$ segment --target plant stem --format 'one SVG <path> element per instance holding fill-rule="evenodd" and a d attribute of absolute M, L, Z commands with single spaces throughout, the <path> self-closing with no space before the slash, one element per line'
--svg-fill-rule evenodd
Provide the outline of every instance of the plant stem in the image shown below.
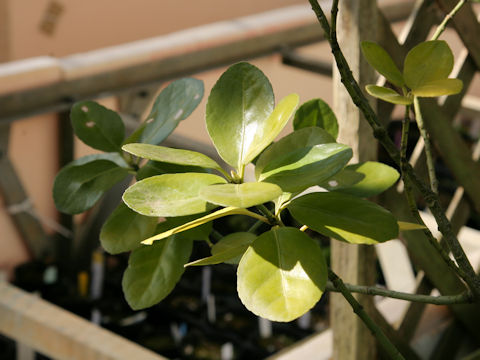
<path fill-rule="evenodd" d="M 432 40 L 437 40 L 444 31 L 446 28 L 447 23 L 448 23 L 461 8 L 466 2 L 466 0 L 460 0 L 452 10 L 445 17 L 442 22 L 438 25 L 434 34 L 431 39 Z"/>
<path fill-rule="evenodd" d="M 424 141 L 426 159 L 428 172 L 430 181 L 430 185 L 433 192 L 438 194 L 438 183 L 435 172 L 435 168 L 429 135 L 426 131 L 421 111 L 419 102 L 418 97 L 414 96 L 414 104 L 415 118 L 421 135 Z"/>
<path fill-rule="evenodd" d="M 250 233 L 255 233 L 258 228 L 263 224 L 263 221 L 259 220 L 258 220 L 246 231 Z"/>
<path fill-rule="evenodd" d="M 417 222 L 425 226 L 423 233 L 431 244 L 441 256 L 446 264 L 462 278 L 466 276 L 463 270 L 458 267 L 452 260 L 449 255 L 425 225 L 420 215 L 414 196 L 413 190 L 410 181 L 406 175 L 406 166 L 408 162 L 406 154 L 406 150 L 408 142 L 408 136 L 410 120 L 409 113 L 410 107 L 406 105 L 405 115 L 402 121 L 402 135 L 400 152 L 402 177 L 404 182 L 404 193 L 406 197 L 410 212 Z"/>
<path fill-rule="evenodd" d="M 280 225 L 284 226 L 284 225 L 281 220 L 272 213 L 265 205 L 261 204 L 256 206 L 259 211 L 266 216 L 266 217 L 269 221 L 271 225 Z"/>
<path fill-rule="evenodd" d="M 322 9 L 316 0 L 309 0 L 312 7 L 331 47 L 339 72 L 341 76 L 341 80 L 355 105 L 361 110 L 366 120 L 372 128 L 374 136 L 382 145 L 396 164 L 400 167 L 400 153 L 393 142 L 388 136 L 386 129 L 382 126 L 377 116 L 353 76 L 349 66 L 342 52 L 336 39 L 336 32 L 335 28 L 331 28 Z M 429 186 L 419 179 L 410 164 L 405 164 L 405 176 L 415 186 L 425 199 L 426 203 L 436 220 L 440 231 L 443 235 L 456 261 L 465 274 L 463 278 L 470 288 L 475 297 L 480 299 L 480 281 L 457 239 L 452 227 L 441 206 L 437 194 L 432 191 Z M 336 10 L 332 8 L 332 24 L 336 24 Z M 333 5 L 339 2 L 335 1 Z"/>
<path fill-rule="evenodd" d="M 212 230 L 210 234 L 215 241 L 218 241 L 222 239 L 223 237 L 223 236 L 220 232 L 213 228 L 212 229 Z"/>
<path fill-rule="evenodd" d="M 376 295 L 409 301 L 413 302 L 426 303 L 437 305 L 445 305 L 458 304 L 473 303 L 474 299 L 471 293 L 466 291 L 460 294 L 456 295 L 438 296 L 420 295 L 394 291 L 379 287 L 344 284 L 347 289 L 352 293 L 358 293 L 368 295 Z M 327 282 L 326 290 L 336 292 L 340 291 L 331 282 Z"/>
<path fill-rule="evenodd" d="M 330 269 L 328 271 L 328 277 L 331 282 L 332 288 L 341 293 L 351 306 L 353 310 L 360 318 L 368 328 L 375 337 L 391 359 L 405 359 L 402 355 L 390 341 L 383 332 L 377 324 L 371 319 L 365 311 L 362 306 L 353 296 L 350 290 L 346 286 L 340 278 Z"/>

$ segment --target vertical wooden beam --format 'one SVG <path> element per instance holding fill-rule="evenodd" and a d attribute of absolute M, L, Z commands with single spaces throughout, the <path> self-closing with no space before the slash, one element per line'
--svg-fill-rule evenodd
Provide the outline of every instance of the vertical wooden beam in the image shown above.
<path fill-rule="evenodd" d="M 9 36 L 10 38 L 10 28 L 9 13 L 8 4 L 10 0 L 0 0 L 0 63 L 5 62 L 10 60 L 11 56 L 10 41 Z"/>
<path fill-rule="evenodd" d="M 340 7 L 338 17 L 338 39 L 354 75 L 361 87 L 368 83 L 375 83 L 375 74 L 362 56 L 360 48 L 360 41 L 365 40 L 376 41 L 377 7 L 375 0 L 345 0 L 340 2 Z M 372 359 L 376 358 L 376 348 L 374 338 L 344 300 L 339 294 L 331 294 L 331 319 L 334 335 L 334 359 L 341 360 L 351 360 Z M 338 142 L 347 144 L 353 148 L 355 162 L 376 159 L 377 147 L 370 128 L 358 109 L 353 103 L 340 81 L 338 72 L 334 70 L 334 108 L 340 124 L 340 130 Z M 333 240 L 332 245 L 332 266 L 334 270 L 344 281 L 355 284 L 371 284 L 375 279 L 375 255 L 373 247 L 352 245 Z M 367 311 L 373 306 L 372 299 L 367 296 L 356 296 Z"/>

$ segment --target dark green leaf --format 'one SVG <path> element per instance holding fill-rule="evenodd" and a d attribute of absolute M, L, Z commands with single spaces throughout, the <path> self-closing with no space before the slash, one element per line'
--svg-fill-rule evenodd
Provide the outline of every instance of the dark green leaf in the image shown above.
<path fill-rule="evenodd" d="M 248 182 L 250 183 L 234 184 L 223 184 L 206 186 L 200 190 L 200 197 L 211 203 L 224 206 L 230 206 L 242 208 L 246 208 L 265 203 L 276 198 L 282 194 L 282 189 L 275 184 L 256 182 Z"/>
<path fill-rule="evenodd" d="M 118 206 L 108 218 L 102 227 L 100 234 L 100 241 L 103 248 L 110 254 L 116 254 L 132 250 L 137 248 L 141 245 L 141 241 L 153 235 L 159 219 L 155 217 L 149 217 L 138 214 L 129 208 L 122 202 Z"/>
<path fill-rule="evenodd" d="M 373 42 L 363 41 L 361 44 L 362 51 L 369 64 L 374 68 L 382 75 L 391 83 L 401 88 L 404 84 L 404 80 L 402 74 L 390 56 L 382 47 L 377 44 Z"/>
<path fill-rule="evenodd" d="M 150 246 L 143 246 L 134 250 L 131 254 L 129 260 L 129 264 L 123 276 L 122 285 L 126 300 L 132 309 L 137 310 L 153 306 L 165 298 L 173 289 L 180 278 L 184 271 L 184 266 L 188 261 L 191 254 L 193 241 L 188 239 L 182 238 L 181 235 L 173 235 Z"/>
<path fill-rule="evenodd" d="M 149 161 L 137 171 L 136 179 L 139 181 L 149 177 L 165 174 L 184 173 L 210 173 L 211 170 L 195 166 L 189 166 L 160 162 L 153 161 Z"/>
<path fill-rule="evenodd" d="M 125 130 L 124 125 L 120 117 L 117 113 L 102 106 L 92 101 L 83 101 L 75 104 L 72 108 L 70 115 L 75 134 L 86 144 L 96 149 L 108 152 L 112 152 L 119 151 L 125 135 Z"/>
<path fill-rule="evenodd" d="M 326 236 L 355 244 L 373 244 L 386 241 L 398 237 L 398 224 L 392 214 L 385 209 L 371 202 L 351 195 L 331 192 L 324 192 L 322 193 L 312 193 L 305 195 L 293 200 L 288 206 L 289 211 L 296 220 L 314 230 Z"/>
<path fill-rule="evenodd" d="M 147 124 L 141 136 L 141 142 L 151 144 L 159 144 L 176 128 L 180 121 L 185 119 L 193 112 L 200 102 L 203 96 L 204 89 L 202 80 L 190 78 L 184 78 L 175 81 L 168 85 L 158 96 L 146 121 Z"/>
<path fill-rule="evenodd" d="M 346 145 L 334 143 L 330 143 L 306 147 L 295 150 L 279 157 L 266 165 L 259 177 L 259 180 L 276 184 L 280 186 L 283 191 L 292 193 L 302 191 L 311 186 L 320 184 L 339 171 L 346 165 L 352 156 L 352 150 Z"/>
<path fill-rule="evenodd" d="M 108 154 L 104 154 L 103 158 L 97 155 L 82 158 L 69 164 L 58 173 L 55 179 L 53 190 L 53 196 L 56 207 L 59 211 L 70 214 L 75 214 L 83 212 L 92 207 L 108 189 L 125 178 L 128 174 L 128 170 L 119 166 L 118 163 L 106 159 Z"/>
<path fill-rule="evenodd" d="M 247 250 L 240 261 L 237 273 L 237 290 L 242 303 L 251 311 L 257 315 L 270 320 L 286 322 L 296 319 L 305 313 L 315 305 L 321 297 L 325 287 L 327 278 L 327 269 L 325 261 L 318 243 L 296 228 L 284 227 L 278 227 L 266 232 L 259 236 Z"/>
<path fill-rule="evenodd" d="M 361 197 L 369 197 L 377 195 L 383 192 L 393 185 L 398 180 L 399 176 L 398 171 L 391 167 L 381 163 L 371 161 L 348 166 L 324 183 L 320 184 L 320 186 L 331 191 L 338 191 Z"/>
<path fill-rule="evenodd" d="M 127 189 L 123 196 L 123 200 L 130 208 L 139 213 L 147 216 L 172 217 L 195 214 L 207 211 L 212 209 L 216 206 L 208 203 L 199 196 L 199 191 L 204 187 L 208 185 L 225 183 L 225 179 L 212 174 L 192 173 L 181 173 L 177 174 L 167 174 L 150 177 L 136 183 Z"/>
<path fill-rule="evenodd" d="M 295 114 L 293 123 L 295 131 L 307 127 L 318 127 L 323 129 L 329 133 L 335 140 L 338 135 L 338 122 L 336 117 L 332 110 L 327 103 L 320 99 L 313 99 L 302 104 Z"/>
<path fill-rule="evenodd" d="M 182 238 L 186 238 L 192 240 L 207 240 L 212 230 L 212 222 L 207 222 L 182 232 Z M 168 230 L 173 229 L 190 222 L 195 221 L 208 215 L 208 213 L 201 213 L 199 214 L 191 215 L 175 217 L 171 218 L 166 218 L 167 223 L 168 221 L 169 226 Z M 159 234 L 165 231 L 164 223 L 160 223 L 157 227 L 155 233 Z"/>

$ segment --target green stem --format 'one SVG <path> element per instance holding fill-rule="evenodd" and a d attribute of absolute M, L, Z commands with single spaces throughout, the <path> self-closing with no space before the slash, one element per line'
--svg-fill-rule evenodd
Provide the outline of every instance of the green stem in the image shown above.
<path fill-rule="evenodd" d="M 223 236 L 220 232 L 213 228 L 212 229 L 212 230 L 210 234 L 215 241 L 220 241 L 223 237 Z"/>
<path fill-rule="evenodd" d="M 435 305 L 443 305 L 460 304 L 473 303 L 474 299 L 471 293 L 465 292 L 457 295 L 437 296 L 421 295 L 402 292 L 394 291 L 379 287 L 373 286 L 366 286 L 346 284 L 343 285 L 352 293 L 356 293 L 368 295 L 377 295 L 392 298 L 414 302 L 434 304 Z M 339 292 L 339 290 L 334 286 L 332 282 L 327 282 L 326 290 L 330 291 Z"/>
<path fill-rule="evenodd" d="M 437 40 L 444 31 L 445 30 L 448 23 L 461 8 L 466 2 L 466 0 L 460 0 L 452 10 L 445 17 L 441 23 L 437 26 L 436 30 L 431 39 L 432 40 Z"/>
<path fill-rule="evenodd" d="M 271 225 L 282 225 L 283 227 L 283 224 L 280 219 L 275 216 L 265 205 L 261 204 L 256 206 L 259 211 L 266 216 L 266 217 L 269 221 Z"/>
<path fill-rule="evenodd" d="M 256 231 L 264 222 L 260 220 L 258 220 L 246 231 L 250 233 L 255 233 Z"/>
<path fill-rule="evenodd" d="M 351 292 L 339 277 L 330 269 L 328 271 L 328 277 L 331 282 L 332 288 L 341 293 L 348 302 L 354 311 L 360 318 L 375 337 L 391 359 L 405 359 L 402 355 L 390 341 L 376 323 L 370 318 L 361 305 L 353 296 Z"/>
<path fill-rule="evenodd" d="M 411 107 L 407 106 L 406 107 L 405 115 L 402 121 L 402 132 L 401 147 L 400 151 L 401 155 L 401 170 L 404 183 L 404 191 L 411 214 L 418 223 L 424 225 L 423 233 L 431 244 L 441 256 L 444 261 L 456 274 L 462 278 L 466 276 L 463 270 L 459 268 L 449 256 L 449 255 L 425 225 L 421 217 L 414 197 L 414 193 L 409 179 L 406 175 L 406 167 L 408 163 L 406 152 L 410 120 L 409 113 Z"/>
<path fill-rule="evenodd" d="M 426 159 L 431 188 L 434 193 L 438 194 L 438 183 L 435 172 L 435 168 L 430 140 L 429 135 L 426 131 L 420 106 L 419 102 L 418 97 L 415 96 L 413 101 L 414 103 L 415 118 L 421 135 L 424 141 Z"/>
<path fill-rule="evenodd" d="M 309 0 L 310 3 L 324 32 L 325 36 L 329 42 L 341 77 L 341 80 L 355 105 L 361 110 L 366 120 L 372 128 L 374 136 L 382 145 L 395 163 L 400 167 L 400 153 L 379 120 L 376 114 L 354 78 L 351 70 L 336 40 L 335 28 L 331 29 L 326 17 L 317 0 Z M 416 174 L 410 164 L 407 163 L 405 167 L 405 175 L 423 196 L 432 214 L 435 218 L 439 228 L 451 250 L 453 255 L 459 266 L 465 272 L 465 277 L 463 278 L 470 288 L 475 297 L 480 299 L 480 281 L 457 239 L 452 227 L 441 206 L 437 194 L 432 191 Z M 332 24 L 336 23 L 336 12 L 332 11 Z"/>

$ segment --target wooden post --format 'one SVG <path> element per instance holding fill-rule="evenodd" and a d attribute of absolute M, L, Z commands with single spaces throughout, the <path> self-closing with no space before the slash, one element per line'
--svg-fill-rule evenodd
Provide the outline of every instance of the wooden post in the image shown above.
<path fill-rule="evenodd" d="M 0 0 L 0 63 L 5 62 L 10 60 L 10 38 L 9 40 L 10 32 L 9 26 L 10 24 L 9 19 L 8 6 L 9 0 Z"/>
<path fill-rule="evenodd" d="M 377 8 L 375 0 L 342 0 L 340 4 L 337 32 L 340 45 L 356 79 L 362 88 L 369 83 L 375 83 L 375 76 L 373 71 L 362 56 L 360 48 L 360 41 L 365 40 L 376 41 Z M 374 339 L 366 327 L 353 312 L 346 301 L 338 294 L 331 294 L 331 322 L 333 330 L 333 342 L 334 346 L 333 359 L 340 360 L 349 360 L 376 359 L 376 348 Z M 354 153 L 353 162 L 376 159 L 377 146 L 370 128 L 358 109 L 353 103 L 340 81 L 338 71 L 334 70 L 334 109 L 339 121 L 340 132 L 337 142 L 346 144 L 352 147 Z M 362 245 L 350 245 L 332 239 L 332 268 L 343 280 L 349 283 L 366 285 L 373 283 L 375 279 L 375 255 L 373 247 Z M 368 308 L 374 305 L 370 296 L 355 296 L 368 312 L 372 313 Z"/>

